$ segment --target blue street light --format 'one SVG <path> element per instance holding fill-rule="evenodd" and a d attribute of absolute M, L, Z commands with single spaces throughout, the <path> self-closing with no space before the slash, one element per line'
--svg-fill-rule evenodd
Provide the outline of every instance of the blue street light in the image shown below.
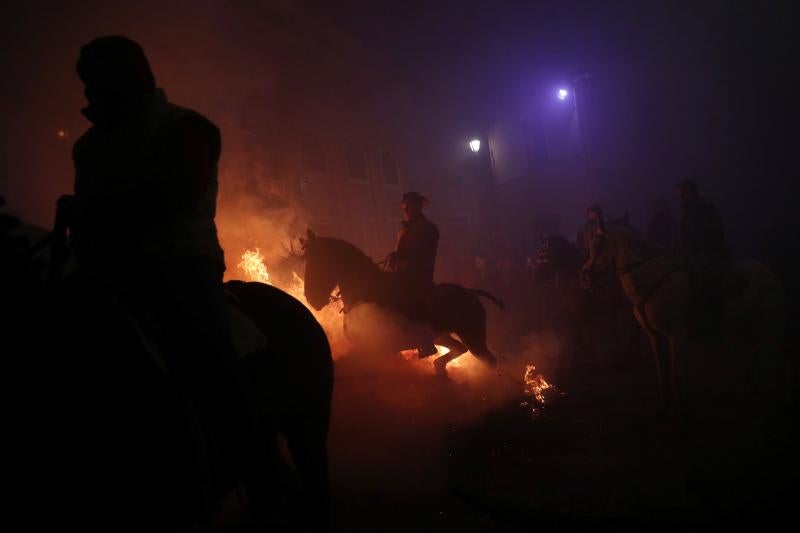
<path fill-rule="evenodd" d="M 560 88 L 557 93 L 557 97 L 561 100 L 565 100 L 568 96 L 569 95 L 569 91 L 568 90 L 564 88 Z"/>

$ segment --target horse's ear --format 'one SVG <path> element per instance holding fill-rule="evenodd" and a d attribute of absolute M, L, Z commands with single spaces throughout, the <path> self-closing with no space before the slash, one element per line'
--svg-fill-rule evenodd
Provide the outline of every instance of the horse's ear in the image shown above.
<path fill-rule="evenodd" d="M 307 230 L 307 241 L 311 241 L 315 239 L 316 237 L 315 233 L 309 227 Z"/>

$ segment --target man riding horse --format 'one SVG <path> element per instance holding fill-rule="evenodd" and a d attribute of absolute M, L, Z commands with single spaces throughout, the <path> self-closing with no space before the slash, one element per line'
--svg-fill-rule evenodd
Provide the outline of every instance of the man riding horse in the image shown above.
<path fill-rule="evenodd" d="M 82 48 L 76 67 L 89 104 L 82 112 L 93 125 L 75 144 L 73 154 L 75 169 L 74 195 L 60 198 L 57 227 L 70 229 L 72 247 L 81 277 L 111 287 L 123 287 L 158 320 L 166 338 L 168 366 L 191 394 L 200 415 L 213 434 L 219 458 L 236 458 L 236 462 L 222 465 L 223 477 L 252 467 L 258 443 L 256 418 L 238 364 L 230 327 L 222 278 L 225 265 L 214 222 L 217 192 L 217 167 L 221 148 L 220 133 L 216 126 L 202 115 L 169 102 L 163 90 L 157 88 L 147 59 L 139 44 L 122 36 L 99 37 Z M 237 443 L 247 443 L 248 451 L 242 454 Z"/>
<path fill-rule="evenodd" d="M 599 226 L 605 222 L 605 218 L 601 206 L 597 204 L 593 204 L 587 208 L 586 215 L 587 220 L 579 230 L 576 237 L 576 246 L 583 252 L 584 257 L 588 256 L 595 235 Z"/>
<path fill-rule="evenodd" d="M 403 195 L 400 206 L 404 216 L 396 242 L 395 251 L 390 254 L 388 260 L 388 268 L 396 274 L 401 290 L 401 309 L 410 319 L 425 324 L 430 323 L 432 311 L 432 301 L 434 285 L 434 273 L 439 234 L 438 228 L 422 212 L 429 200 L 417 192 L 408 192 Z M 438 353 L 431 336 L 426 336 L 418 347 L 420 357 L 426 357 Z"/>

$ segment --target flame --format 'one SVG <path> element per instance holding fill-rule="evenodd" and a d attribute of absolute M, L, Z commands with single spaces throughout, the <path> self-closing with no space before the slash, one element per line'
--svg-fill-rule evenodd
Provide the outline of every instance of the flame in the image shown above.
<path fill-rule="evenodd" d="M 535 364 L 527 364 L 524 375 L 525 393 L 533 396 L 541 406 L 546 403 L 546 399 L 544 395 L 545 391 L 552 389 L 555 387 L 546 380 L 541 374 L 537 374 L 535 370 Z"/>
<path fill-rule="evenodd" d="M 293 270 L 291 280 L 282 287 L 271 279 L 264 258 L 259 249 L 246 249 L 243 253 L 238 267 L 244 274 L 245 280 L 270 284 L 284 291 L 305 305 L 323 327 L 329 340 L 334 358 L 337 359 L 349 351 L 351 347 L 349 342 L 345 337 L 342 325 L 342 313 L 343 303 L 335 302 L 318 311 L 312 308 L 305 299 L 304 290 L 304 279 Z"/>
<path fill-rule="evenodd" d="M 268 271 L 259 248 L 255 248 L 255 250 L 245 250 L 237 267 L 243 271 L 246 277 L 251 281 L 259 282 L 271 285 Z"/>

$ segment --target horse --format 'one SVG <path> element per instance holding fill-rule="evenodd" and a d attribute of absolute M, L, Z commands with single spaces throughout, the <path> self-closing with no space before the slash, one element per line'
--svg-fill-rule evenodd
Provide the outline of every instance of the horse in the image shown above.
<path fill-rule="evenodd" d="M 629 230 L 636 233 L 639 233 L 638 229 L 630 222 L 630 217 L 628 212 L 626 211 L 622 217 L 616 218 L 609 216 L 607 217 L 607 221 L 608 225 L 617 227 L 621 227 Z"/>
<path fill-rule="evenodd" d="M 310 229 L 303 243 L 303 255 L 305 259 L 305 297 L 313 308 L 320 310 L 330 302 L 331 293 L 338 286 L 345 314 L 358 304 L 372 303 L 389 310 L 398 310 L 402 288 L 393 273 L 384 272 L 373 261 L 354 245 L 343 240 L 326 237 L 317 237 Z M 486 312 L 479 297 L 485 297 L 501 308 L 505 307 L 500 300 L 485 291 L 465 288 L 457 284 L 445 283 L 436 285 L 433 291 L 432 316 L 429 325 L 436 334 L 435 343 L 447 347 L 450 351 L 436 359 L 434 364 L 440 376 L 446 376 L 446 365 L 469 350 L 476 357 L 491 366 L 497 365 L 497 358 L 486 345 Z M 460 340 L 453 338 L 454 333 Z"/>
<path fill-rule="evenodd" d="M 673 411 L 676 407 L 683 415 L 687 414 L 686 387 L 689 342 L 694 330 L 693 317 L 689 309 L 693 304 L 693 280 L 689 272 L 678 258 L 626 228 L 609 226 L 600 224 L 583 270 L 589 283 L 602 272 L 619 279 L 625 294 L 632 305 L 635 317 L 647 335 L 656 358 L 662 409 Z M 733 266 L 747 282 L 745 288 L 737 293 L 727 295 L 724 304 L 722 333 L 729 336 L 733 335 L 757 348 L 766 345 L 774 348 L 782 354 L 784 292 L 780 282 L 766 266 L 753 260 L 743 260 Z M 791 364 L 786 360 L 787 371 Z"/>
<path fill-rule="evenodd" d="M 620 314 L 623 309 L 618 300 L 616 287 L 611 286 L 590 292 L 581 286 L 580 273 L 584 260 L 584 256 L 576 245 L 559 234 L 553 234 L 543 238 L 543 244 L 537 253 L 533 273 L 533 279 L 537 284 L 551 288 L 554 294 L 549 307 L 552 325 L 562 330 L 563 334 L 586 356 L 594 357 L 598 354 L 593 342 L 587 341 L 587 336 L 596 324 L 601 310 L 608 311 L 602 314 L 613 320 L 613 336 L 612 343 L 615 348 L 621 345 L 627 346 L 625 357 L 633 358 L 638 350 L 639 342 L 639 328 L 629 313 Z"/>
<path fill-rule="evenodd" d="M 47 285 L 37 282 L 21 283 L 19 279 L 0 279 L 4 291 L 2 331 L 5 355 L 16 381 L 8 390 L 21 399 L 25 411 L 10 424 L 19 428 L 11 442 L 19 457 L 19 489 L 42 495 L 35 501 L 47 503 L 59 521 L 74 521 L 90 528 L 177 531 L 210 523 L 216 512 L 253 472 L 227 472 L 222 465 L 233 462 L 214 453 L 214 435 L 201 423 L 194 399 L 165 363 L 167 351 L 156 326 L 148 319 L 147 312 L 129 301 L 129 295 L 96 279 L 78 274 Z M 258 517 L 277 512 L 313 531 L 326 531 L 329 512 L 327 445 L 333 377 L 331 351 L 324 331 L 304 305 L 279 289 L 261 283 L 226 282 L 232 306 L 248 318 L 267 341 L 266 349 L 243 354 L 241 363 L 267 437 L 267 469 L 259 474 L 271 476 L 260 481 L 275 500 L 290 492 L 277 481 L 293 462 L 300 486 L 284 504 L 251 500 L 250 510 Z M 278 433 L 284 437 L 290 457 L 287 461 L 279 451 Z M 253 508 L 265 502 L 271 509 Z"/>

